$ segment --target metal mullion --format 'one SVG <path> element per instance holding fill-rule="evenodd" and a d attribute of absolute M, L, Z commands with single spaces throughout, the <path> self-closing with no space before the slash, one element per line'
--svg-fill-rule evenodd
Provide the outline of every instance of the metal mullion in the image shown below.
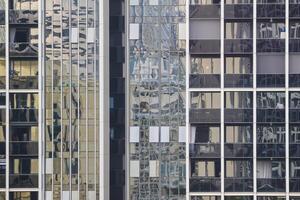
<path fill-rule="evenodd" d="M 187 1 L 186 4 L 186 36 L 185 34 L 186 40 L 186 68 L 185 66 L 186 72 L 186 80 L 185 84 L 186 84 L 185 88 L 186 88 L 185 94 L 186 98 L 186 103 L 185 108 L 186 106 L 185 112 L 186 118 L 185 116 L 186 122 L 185 120 L 186 126 L 185 124 L 186 129 L 186 133 L 185 137 L 186 145 L 185 143 L 186 151 L 185 153 L 186 159 L 186 200 L 189 200 L 190 198 L 190 189 L 189 185 L 190 173 L 190 166 L 189 147 L 189 137 L 190 133 L 189 114 L 190 101 L 189 88 L 189 81 L 190 65 L 190 61 L 189 42 L 189 7 L 190 1 Z"/>
<path fill-rule="evenodd" d="M 125 189 L 125 198 L 129 200 L 130 186 L 130 176 L 129 171 L 130 155 L 129 148 L 130 150 L 129 137 L 129 130 L 130 116 L 129 112 L 127 112 L 130 108 L 130 97 L 129 93 L 131 92 L 130 85 L 130 81 L 128 77 L 130 77 L 129 66 L 129 62 L 128 61 L 130 56 L 129 55 L 129 30 L 129 26 L 130 6 L 129 1 L 124 1 L 125 7 L 125 14 L 124 18 L 125 22 L 125 35 L 124 33 L 125 38 L 126 38 L 124 42 L 125 42 L 125 71 L 126 75 L 125 76 L 125 92 L 126 90 L 125 94 L 125 128 Z M 98 10 L 101 12 L 101 9 Z"/>
<path fill-rule="evenodd" d="M 6 36 L 5 39 L 6 40 L 5 47 L 5 55 L 6 75 L 6 121 L 5 125 L 6 135 L 5 139 L 6 149 L 6 158 L 5 156 L 6 162 L 6 174 L 5 179 L 6 185 L 6 199 L 9 199 L 9 191 L 8 193 L 9 187 L 9 166 L 10 168 L 9 161 L 9 123 L 9 97 L 9 60 L 10 62 L 9 55 L 9 49 L 10 45 L 9 40 L 9 3 L 8 1 L 4 1 L 6 2 L 5 19 L 5 24 L 6 24 L 5 28 L 5 32 Z"/>
<path fill-rule="evenodd" d="M 256 43 L 257 43 L 256 39 L 257 35 L 257 22 L 256 18 L 257 14 L 257 0 L 253 0 L 253 63 L 253 112 L 253 138 L 253 189 L 254 195 L 253 199 L 256 200 L 257 198 L 257 154 L 256 150 L 257 142 L 256 131 L 257 115 L 257 89 L 256 85 L 257 79 L 256 73 L 257 69 L 257 48 Z"/>
<path fill-rule="evenodd" d="M 224 24 L 225 26 L 224 13 L 224 6 L 225 2 L 223 1 L 221 1 L 220 10 L 221 8 L 220 23 L 221 27 L 220 28 L 220 54 L 220 61 L 221 65 L 220 74 L 221 86 L 220 84 L 221 94 L 220 92 L 221 100 L 220 110 L 221 118 L 220 116 L 221 122 L 220 126 L 221 134 L 221 181 L 221 191 L 222 197 L 221 195 L 221 200 L 223 200 L 226 198 L 224 197 L 225 189 L 224 185 L 225 179 L 225 168 L 224 149 L 224 141 L 225 143 L 224 134 L 224 127 L 225 129 L 224 122 L 224 75 L 224 39 L 225 35 L 224 33 L 225 29 Z"/>
<path fill-rule="evenodd" d="M 286 29 L 285 27 L 286 32 L 285 37 L 285 105 L 285 146 L 285 162 L 286 168 L 285 166 L 286 190 L 286 200 L 289 200 L 289 151 L 289 0 L 285 0 L 285 23 Z"/>
<path fill-rule="evenodd" d="M 45 114 L 44 116 L 45 111 L 44 94 L 43 96 L 45 90 L 44 85 L 44 78 L 43 80 L 44 74 L 44 54 L 45 52 L 43 46 L 44 48 L 44 33 L 43 28 L 44 28 L 43 24 L 44 18 L 43 16 L 44 12 L 44 3 L 43 1 L 39 1 L 39 5 L 40 7 L 38 13 L 39 13 L 39 17 L 38 21 L 39 27 L 38 26 L 39 32 L 39 59 L 38 63 L 39 69 L 39 87 L 38 85 L 39 91 L 39 139 L 38 143 L 39 147 L 39 179 L 39 198 L 42 199 L 45 192 L 45 170 L 44 164 L 46 160 L 45 159 L 45 148 L 43 147 L 46 147 L 45 142 Z"/>

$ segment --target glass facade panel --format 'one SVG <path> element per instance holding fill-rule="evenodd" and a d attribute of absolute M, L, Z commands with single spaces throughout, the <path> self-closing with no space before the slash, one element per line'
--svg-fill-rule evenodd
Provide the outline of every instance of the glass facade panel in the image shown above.
<path fill-rule="evenodd" d="M 179 127 L 185 125 L 185 38 L 181 38 L 185 27 L 186 1 L 130 1 L 129 38 L 129 44 L 128 48 L 129 58 L 129 102 L 130 122 L 129 126 L 139 126 L 139 142 L 130 148 L 129 152 L 130 162 L 129 166 L 137 161 L 141 164 L 137 175 L 129 178 L 129 198 L 132 199 L 181 199 L 185 198 L 185 186 L 186 182 L 185 171 L 185 154 L 180 152 L 185 149 L 185 143 L 179 141 Z M 154 126 L 159 127 L 160 142 L 155 144 L 149 142 L 149 127 Z M 155 160 L 159 160 L 158 164 L 161 171 L 153 177 L 150 172 L 150 163 L 154 163 Z M 140 149 L 138 153 L 134 149 Z"/>
<path fill-rule="evenodd" d="M 99 79 L 99 15 L 99 1 L 81 1 L 46 1 L 45 4 L 46 9 L 44 13 L 45 25 L 44 27 L 45 33 L 44 61 L 45 65 L 45 102 L 46 106 L 45 137 L 45 188 L 46 190 L 44 198 L 47 198 L 47 194 L 51 194 L 53 199 L 69 198 L 84 199 L 99 199 L 99 175 L 100 171 L 99 166 L 99 129 L 100 131 L 99 120 L 100 114 L 98 110 L 100 102 L 99 95 L 100 80 Z M 33 36 L 31 40 L 35 41 Z"/>

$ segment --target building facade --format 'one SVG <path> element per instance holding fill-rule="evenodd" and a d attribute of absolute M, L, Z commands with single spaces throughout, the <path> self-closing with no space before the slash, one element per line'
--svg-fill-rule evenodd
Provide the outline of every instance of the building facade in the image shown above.
<path fill-rule="evenodd" d="M 108 72 L 104 69 L 108 68 L 108 54 L 104 53 L 108 48 L 108 29 L 108 1 L 88 0 L 0 0 L 0 127 L 0 199 L 5 200 L 70 199 L 109 199 L 109 146 L 103 143 L 109 142 L 108 95 Z"/>
<path fill-rule="evenodd" d="M 300 199 L 299 152 L 299 103 L 300 90 L 299 86 L 300 52 L 299 44 L 300 2 L 295 0 L 166 0 L 129 0 L 127 6 L 128 10 L 127 29 L 128 33 L 127 50 L 128 67 L 127 94 L 128 168 L 128 199 L 179 199 L 202 200 L 281 200 L 285 199 L 296 200 Z"/>
<path fill-rule="evenodd" d="M 15 199 L 28 198 L 37 199 L 39 194 L 38 189 L 40 185 L 39 167 L 42 161 L 40 154 L 41 140 L 41 95 L 41 88 L 39 72 L 39 28 L 38 1 L 29 1 L 25 4 L 20 1 L 1 1 L 1 64 L 1 149 L 1 184 L 0 193 L 1 199 Z"/>
<path fill-rule="evenodd" d="M 109 58 L 109 68 L 110 86 L 109 84 L 110 92 L 110 120 L 109 124 L 110 128 L 110 151 L 109 155 L 110 165 L 110 183 L 109 181 L 110 189 L 110 199 L 125 199 L 125 172 L 126 168 L 125 139 L 126 139 L 125 130 L 126 125 L 125 122 L 125 82 L 126 73 L 125 56 L 125 0 L 109 0 L 109 14 L 110 18 L 109 25 L 110 30 L 109 39 L 109 52 L 111 56 Z"/>
<path fill-rule="evenodd" d="M 0 200 L 53 200 L 109 199 L 152 200 L 184 200 L 300 200 L 300 16 L 300 0 L 68 0 L 0 0 Z"/>
<path fill-rule="evenodd" d="M 185 100 L 186 92 L 186 37 L 181 31 L 185 27 L 186 19 L 186 1 L 161 1 L 128 1 L 128 15 L 127 19 L 128 25 L 127 59 L 128 73 L 127 97 L 128 101 L 128 118 L 127 122 L 129 135 L 128 140 L 128 168 L 127 172 L 128 180 L 127 184 L 128 188 L 128 199 L 142 200 L 151 199 L 185 199 L 186 191 L 186 135 L 186 106 Z"/>
<path fill-rule="evenodd" d="M 91 0 L 67 1 L 69 0 L 57 1 L 48 0 L 40 3 L 44 10 L 42 29 L 43 38 L 44 40 L 42 46 L 44 56 L 41 64 L 45 71 L 43 75 L 45 79 L 44 86 L 45 123 L 44 128 L 45 137 L 44 156 L 45 164 L 43 169 L 44 175 L 43 195 L 42 199 L 100 199 L 100 193 L 100 111 L 100 52 L 99 45 L 105 45 L 100 43 L 99 29 L 100 25 L 99 1 Z"/>

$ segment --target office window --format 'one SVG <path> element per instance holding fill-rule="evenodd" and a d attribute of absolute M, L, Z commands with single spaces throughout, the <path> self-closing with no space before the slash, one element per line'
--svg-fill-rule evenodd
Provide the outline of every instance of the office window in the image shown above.
<path fill-rule="evenodd" d="M 300 23 L 296 21 L 297 22 L 293 21 L 288 22 L 290 23 L 289 26 L 290 24 L 289 34 L 289 38 L 292 39 L 296 39 L 300 38 Z"/>
<path fill-rule="evenodd" d="M 207 5 L 216 4 L 220 4 L 220 0 L 191 0 L 190 3 L 192 5 Z"/>
<path fill-rule="evenodd" d="M 220 74 L 220 57 L 191 57 L 191 74 Z"/>
<path fill-rule="evenodd" d="M 220 93 L 216 92 L 191 92 L 191 108 L 200 109 L 215 109 L 220 108 Z"/>
<path fill-rule="evenodd" d="M 216 143 L 220 143 L 220 127 L 216 126 L 203 125 L 199 125 L 197 126 L 191 126 L 190 135 L 190 143 L 194 144 L 195 143 L 209 143 L 207 144 Z"/>
<path fill-rule="evenodd" d="M 38 10 L 38 0 L 12 0 L 13 4 L 11 8 L 11 9 L 18 10 Z"/>
<path fill-rule="evenodd" d="M 250 126 L 240 126 L 237 125 L 233 126 L 225 126 L 225 143 L 238 143 L 236 144 L 245 143 L 252 143 L 252 134 L 253 136 L 252 127 Z"/>
<path fill-rule="evenodd" d="M 250 4 L 254 2 L 251 0 L 225 0 L 225 4 Z"/>
<path fill-rule="evenodd" d="M 260 108 L 265 109 L 284 109 L 285 107 L 285 93 L 283 92 L 257 92 L 257 108 L 260 109 Z"/>
<path fill-rule="evenodd" d="M 191 200 L 221 200 L 221 197 L 219 196 L 191 196 Z"/>
<path fill-rule="evenodd" d="M 268 143 L 272 144 L 277 143 L 285 143 L 285 126 L 278 126 L 258 125 L 257 128 L 257 143 Z"/>
<path fill-rule="evenodd" d="M 252 161 L 244 160 L 226 160 L 225 163 L 225 177 L 228 178 L 233 178 L 248 177 L 252 177 L 253 175 Z"/>
<path fill-rule="evenodd" d="M 289 74 L 300 74 L 300 55 L 296 54 L 290 54 L 289 57 Z"/>
<path fill-rule="evenodd" d="M 226 56 L 225 59 L 225 73 L 228 74 L 252 74 L 252 59 L 249 55 L 249 57 L 240 57 L 236 56 L 234 57 L 230 57 Z"/>
<path fill-rule="evenodd" d="M 252 104 L 252 92 L 225 92 L 225 108 L 234 109 L 249 109 L 253 107 Z"/>
<path fill-rule="evenodd" d="M 266 22 L 258 22 L 257 25 L 257 38 L 262 39 L 284 39 L 285 37 L 285 24 L 282 22 L 272 22 L 274 23 Z"/>
<path fill-rule="evenodd" d="M 257 74 L 284 74 L 285 72 L 285 58 L 284 54 L 275 54 L 271 55 L 259 54 L 257 56 Z"/>
<path fill-rule="evenodd" d="M 226 22 L 225 25 L 225 39 L 247 39 L 252 38 L 252 24 L 249 22 Z"/>
<path fill-rule="evenodd" d="M 220 177 L 220 161 L 218 160 L 205 160 L 207 161 L 201 160 L 191 160 L 191 177 Z"/>
<path fill-rule="evenodd" d="M 13 76 L 37 76 L 38 74 L 38 61 L 32 60 L 33 61 L 28 61 L 22 60 L 24 61 L 11 61 L 11 68 L 10 75 Z"/>
<path fill-rule="evenodd" d="M 38 192 L 10 192 L 9 195 L 9 200 L 38 200 Z"/>
<path fill-rule="evenodd" d="M 271 160 L 258 160 L 257 163 L 257 178 L 266 178 L 264 179 L 271 178 L 284 178 L 285 176 L 285 161 Z"/>
<path fill-rule="evenodd" d="M 198 19 L 196 20 L 191 20 L 190 23 L 190 33 L 189 38 L 192 40 L 201 40 L 210 39 L 219 40 L 220 38 L 220 22 L 219 20 L 209 19 Z"/>

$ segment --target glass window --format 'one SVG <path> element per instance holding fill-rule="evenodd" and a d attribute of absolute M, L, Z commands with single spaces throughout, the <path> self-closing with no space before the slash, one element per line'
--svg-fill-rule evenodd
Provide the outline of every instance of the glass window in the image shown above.
<path fill-rule="evenodd" d="M 250 57 L 226 57 L 225 60 L 225 73 L 228 74 L 252 74 L 252 58 Z"/>
<path fill-rule="evenodd" d="M 38 192 L 10 192 L 9 195 L 9 200 L 38 200 Z"/>
<path fill-rule="evenodd" d="M 14 0 L 14 4 L 12 9 L 17 10 L 38 10 L 38 0 Z"/>
<path fill-rule="evenodd" d="M 10 140 L 13 141 L 38 141 L 38 127 L 36 126 L 11 126 L 10 129 Z"/>
<path fill-rule="evenodd" d="M 285 143 L 285 126 L 270 126 L 264 125 L 266 126 L 257 126 L 257 143 Z"/>
<path fill-rule="evenodd" d="M 225 108 L 238 109 L 248 109 L 253 107 L 252 104 L 252 92 L 225 92 Z"/>
<path fill-rule="evenodd" d="M 291 160 L 290 163 L 290 177 L 293 178 L 300 178 L 300 160 Z"/>
<path fill-rule="evenodd" d="M 285 93 L 283 92 L 257 92 L 257 108 L 260 109 L 284 109 L 285 105 Z"/>
<path fill-rule="evenodd" d="M 191 73 L 194 74 L 220 74 L 220 58 L 218 57 L 191 57 Z"/>
<path fill-rule="evenodd" d="M 257 38 L 264 39 L 284 39 L 285 37 L 285 24 L 280 22 L 276 23 L 277 22 L 272 23 L 268 22 L 258 22 L 257 25 Z"/>
<path fill-rule="evenodd" d="M 300 22 L 298 22 L 290 21 L 290 25 L 289 36 L 290 39 L 295 39 L 300 38 Z"/>
<path fill-rule="evenodd" d="M 290 92 L 290 94 L 289 105 L 290 109 L 300 109 L 300 92 Z"/>
<path fill-rule="evenodd" d="M 300 143 L 300 126 L 295 125 L 291 125 L 289 129 L 290 134 L 290 138 L 289 143 L 296 144 Z"/>
<path fill-rule="evenodd" d="M 2 126 L 1 124 L 0 129 L 0 141 L 3 142 L 5 141 L 6 135 L 6 130 L 5 126 Z"/>
<path fill-rule="evenodd" d="M 39 32 L 38 34 L 38 28 L 31 28 L 30 31 L 30 43 L 33 44 L 38 44 L 38 36 Z"/>
<path fill-rule="evenodd" d="M 1 59 L 0 60 L 0 76 L 3 76 L 1 77 L 6 76 L 6 71 L 5 60 Z"/>
<path fill-rule="evenodd" d="M 194 176 L 203 177 L 220 177 L 220 161 L 218 160 L 191 160 L 191 177 L 196 177 Z"/>
<path fill-rule="evenodd" d="M 217 196 L 191 196 L 191 200 L 221 200 L 221 197 Z"/>
<path fill-rule="evenodd" d="M 300 69 L 299 65 L 300 61 L 300 57 L 299 54 L 290 54 L 289 57 L 289 74 L 300 74 Z M 291 80 L 291 82 L 298 82 L 295 80 Z"/>
<path fill-rule="evenodd" d="M 215 109 L 220 108 L 220 93 L 218 92 L 191 92 L 191 108 L 198 109 Z"/>
<path fill-rule="evenodd" d="M 285 0 L 257 0 L 257 3 L 260 4 L 284 4 L 285 2 Z"/>
<path fill-rule="evenodd" d="M 191 20 L 190 23 L 190 32 L 189 34 L 190 40 L 203 40 L 207 39 L 218 40 L 220 39 L 220 22 L 219 20 L 211 19 L 202 19 L 200 20 Z"/>
<path fill-rule="evenodd" d="M 1 25 L 0 28 L 0 43 L 5 43 L 5 39 L 6 37 L 5 36 L 5 31 L 6 33 L 5 29 L 6 30 L 4 25 Z"/>
<path fill-rule="evenodd" d="M 190 143 L 220 143 L 220 127 L 216 126 L 203 125 L 199 125 L 197 126 L 193 126 L 191 127 L 190 138 Z"/>
<path fill-rule="evenodd" d="M 225 129 L 225 142 L 228 143 L 252 143 L 252 135 L 253 135 L 252 131 L 252 127 L 250 126 L 226 126 Z"/>
<path fill-rule="evenodd" d="M 241 160 L 226 160 L 225 163 L 225 169 L 226 171 L 225 176 L 226 178 L 230 178 L 237 177 L 235 178 L 246 177 L 252 177 L 253 170 L 252 167 L 252 163 L 251 161 Z"/>
<path fill-rule="evenodd" d="M 284 74 L 285 72 L 285 55 L 283 54 L 258 54 L 257 57 L 257 74 Z"/>
<path fill-rule="evenodd" d="M 192 5 L 207 5 L 216 4 L 220 4 L 220 0 L 191 0 L 190 3 Z"/>
<path fill-rule="evenodd" d="M 251 0 L 225 0 L 225 4 L 250 4 L 254 2 Z"/>
<path fill-rule="evenodd" d="M 30 30 L 29 28 L 11 28 L 10 31 L 10 42 L 17 43 L 27 43 L 29 42 Z"/>
<path fill-rule="evenodd" d="M 254 198 L 251 196 L 225 196 L 225 200 L 251 200 Z"/>
<path fill-rule="evenodd" d="M 259 196 L 258 195 L 257 200 L 284 200 L 287 198 L 283 197 L 271 196 Z"/>
<path fill-rule="evenodd" d="M 264 178 L 268 179 L 273 178 L 284 178 L 285 176 L 285 161 L 273 160 L 258 160 L 257 163 L 257 178 Z"/>
<path fill-rule="evenodd" d="M 0 93 L 0 107 L 6 106 L 6 94 L 4 93 Z"/>
<path fill-rule="evenodd" d="M 1 10 L 5 10 L 5 6 L 6 8 L 5 3 L 7 1 L 4 0 L 0 0 L 0 8 Z"/>
<path fill-rule="evenodd" d="M 248 22 L 229 22 L 225 23 L 225 38 L 228 39 L 247 39 L 252 38 L 252 24 Z"/>
<path fill-rule="evenodd" d="M 34 174 L 38 173 L 38 159 L 28 159 L 23 158 L 21 159 L 12 159 L 10 163 L 10 174 Z"/>
<path fill-rule="evenodd" d="M 12 94 L 11 92 L 10 97 L 10 108 L 38 108 L 38 94 L 32 94 L 16 93 Z"/>
<path fill-rule="evenodd" d="M 300 200 L 300 197 L 289 197 L 290 200 Z"/>

